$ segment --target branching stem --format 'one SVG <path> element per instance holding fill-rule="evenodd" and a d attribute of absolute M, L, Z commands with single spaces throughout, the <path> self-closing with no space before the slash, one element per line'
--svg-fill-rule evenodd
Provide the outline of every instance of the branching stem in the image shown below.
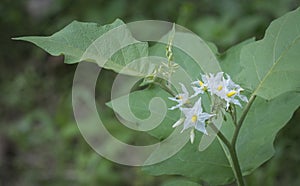
<path fill-rule="evenodd" d="M 239 186 L 245 186 L 242 173 L 237 154 L 236 150 L 236 146 L 237 138 L 239 134 L 241 127 L 256 97 L 255 95 L 252 95 L 249 100 L 249 101 L 246 105 L 238 122 L 236 120 L 236 112 L 234 108 L 234 113 L 230 113 L 233 115 L 231 115 L 236 127 L 234 133 L 233 137 L 231 142 L 223 135 L 221 131 L 217 131 L 219 130 L 212 124 L 212 129 L 216 132 L 218 136 L 226 146 L 228 149 L 229 153 L 231 157 L 231 160 L 233 171 L 237 180 L 237 182 Z"/>

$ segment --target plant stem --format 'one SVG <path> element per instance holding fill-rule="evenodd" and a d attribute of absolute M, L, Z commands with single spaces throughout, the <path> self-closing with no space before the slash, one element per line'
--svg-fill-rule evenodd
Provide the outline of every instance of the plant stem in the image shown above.
<path fill-rule="evenodd" d="M 211 124 L 211 128 L 216 132 L 218 136 L 226 146 L 228 148 L 231 158 L 231 162 L 233 171 L 235 176 L 237 180 L 238 186 L 243 186 L 245 185 L 244 182 L 240 166 L 235 147 L 233 146 L 223 134 L 222 132 L 218 130 L 216 126 L 213 124 Z"/>
<path fill-rule="evenodd" d="M 248 103 L 246 104 L 245 109 L 244 109 L 240 118 L 235 129 L 233 137 L 231 143 L 234 148 L 235 148 L 237 140 L 238 135 L 244 120 L 245 120 L 246 117 L 248 112 L 256 97 L 256 95 L 251 95 L 251 96 Z"/>
<path fill-rule="evenodd" d="M 155 84 L 159 86 L 164 90 L 170 94 L 174 97 L 176 96 L 176 93 L 164 83 L 162 82 L 156 82 L 152 83 Z"/>
<path fill-rule="evenodd" d="M 233 166 L 233 170 L 236 178 L 237 180 L 238 186 L 243 186 L 245 185 L 244 182 L 242 173 L 239 162 L 236 151 L 235 147 L 231 145 L 228 149 L 230 154 Z"/>

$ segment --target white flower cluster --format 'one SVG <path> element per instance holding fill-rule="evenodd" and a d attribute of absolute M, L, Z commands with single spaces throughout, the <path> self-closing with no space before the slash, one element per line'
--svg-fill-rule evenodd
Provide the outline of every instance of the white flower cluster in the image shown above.
<path fill-rule="evenodd" d="M 215 75 L 213 74 L 201 75 L 201 80 L 199 80 L 192 82 L 192 87 L 194 91 L 193 95 L 189 96 L 189 93 L 184 85 L 180 83 L 182 89 L 182 93 L 178 94 L 175 98 L 170 96 L 169 99 L 178 103 L 177 105 L 170 108 L 171 111 L 178 108 L 184 113 L 184 117 L 178 120 L 172 127 L 176 127 L 184 123 L 182 132 L 188 128 L 192 128 L 190 135 L 191 144 L 193 143 L 195 135 L 193 130 L 195 129 L 207 135 L 206 126 L 206 121 L 213 117 L 215 115 L 203 112 L 201 101 L 201 97 L 197 100 L 193 106 L 191 107 L 190 99 L 195 97 L 206 92 L 211 95 L 215 95 L 226 102 L 226 109 L 227 111 L 231 103 L 232 104 L 237 105 L 241 107 L 241 102 L 237 99 L 238 97 L 241 101 L 248 102 L 248 100 L 246 96 L 240 94 L 243 89 L 238 85 L 233 82 L 228 74 L 225 74 L 227 78 L 224 78 L 224 72 L 220 72 Z"/>

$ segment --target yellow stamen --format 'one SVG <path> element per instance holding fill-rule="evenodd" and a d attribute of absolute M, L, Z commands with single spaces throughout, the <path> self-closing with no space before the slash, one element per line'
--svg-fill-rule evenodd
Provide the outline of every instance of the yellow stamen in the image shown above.
<path fill-rule="evenodd" d="M 191 120 L 194 124 L 197 120 L 197 116 L 195 115 L 193 115 L 191 119 Z"/>
<path fill-rule="evenodd" d="M 200 88 L 201 86 L 203 90 L 203 91 L 207 91 L 207 87 L 203 85 L 205 84 L 201 81 L 199 81 Z"/>
<path fill-rule="evenodd" d="M 237 93 L 235 90 L 233 90 L 227 93 L 228 98 L 229 97 L 231 97 Z"/>
<path fill-rule="evenodd" d="M 218 91 L 221 91 L 223 87 L 222 85 L 219 85 L 217 88 Z"/>
<path fill-rule="evenodd" d="M 204 84 L 202 81 L 199 81 L 199 85 L 202 87 Z"/>
<path fill-rule="evenodd" d="M 177 99 L 182 100 L 184 98 L 181 96 L 177 96 Z"/>

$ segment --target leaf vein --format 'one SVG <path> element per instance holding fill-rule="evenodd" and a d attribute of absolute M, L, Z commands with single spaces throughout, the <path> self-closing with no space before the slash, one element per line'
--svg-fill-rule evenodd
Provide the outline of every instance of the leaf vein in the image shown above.
<path fill-rule="evenodd" d="M 281 52 L 281 54 L 278 59 L 274 62 L 271 68 L 264 77 L 262 81 L 260 83 L 256 89 L 253 93 L 255 95 L 257 95 L 257 93 L 262 86 L 265 81 L 270 75 L 270 74 L 275 71 L 273 70 L 279 63 L 291 47 L 292 48 L 300 39 L 300 34 L 299 36 L 295 38 L 291 44 L 285 49 Z"/>

